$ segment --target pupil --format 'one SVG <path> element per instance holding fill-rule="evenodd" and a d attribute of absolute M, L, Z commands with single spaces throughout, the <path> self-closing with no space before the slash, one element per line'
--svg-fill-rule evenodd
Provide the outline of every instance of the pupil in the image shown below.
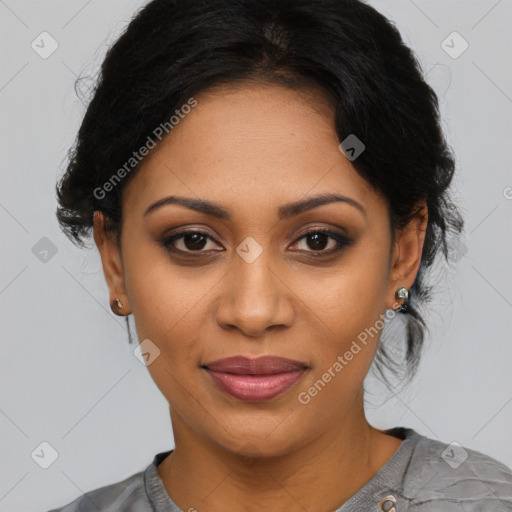
<path fill-rule="evenodd" d="M 325 248 L 328 237 L 329 236 L 323 233 L 316 233 L 308 236 L 309 240 L 314 242 L 313 243 L 313 248 L 310 243 L 309 245 L 313 250 L 320 250 Z"/>
<path fill-rule="evenodd" d="M 204 246 L 206 241 L 204 236 L 198 233 L 195 233 L 191 234 L 185 235 L 184 240 L 185 246 L 190 250 L 195 250 L 202 249 Z M 192 243 L 188 243 L 189 240 Z"/>

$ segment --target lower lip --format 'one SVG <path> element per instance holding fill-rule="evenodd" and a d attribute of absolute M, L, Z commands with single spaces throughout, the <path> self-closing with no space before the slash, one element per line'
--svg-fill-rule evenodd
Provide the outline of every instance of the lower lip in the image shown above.
<path fill-rule="evenodd" d="M 245 375 L 233 374 L 215 371 L 205 368 L 207 372 L 219 389 L 238 399 L 249 402 L 255 402 L 269 400 L 283 393 L 293 386 L 303 375 L 305 371 L 303 369 L 271 375 Z"/>

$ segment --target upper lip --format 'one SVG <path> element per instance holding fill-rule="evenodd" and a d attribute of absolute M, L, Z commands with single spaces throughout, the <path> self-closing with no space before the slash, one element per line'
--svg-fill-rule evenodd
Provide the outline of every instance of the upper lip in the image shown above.
<path fill-rule="evenodd" d="M 273 356 L 264 356 L 254 359 L 239 355 L 237 356 L 220 359 L 207 363 L 202 366 L 214 371 L 244 375 L 266 375 L 277 374 L 292 371 L 301 370 L 307 368 L 306 364 L 302 362 L 281 357 Z"/>

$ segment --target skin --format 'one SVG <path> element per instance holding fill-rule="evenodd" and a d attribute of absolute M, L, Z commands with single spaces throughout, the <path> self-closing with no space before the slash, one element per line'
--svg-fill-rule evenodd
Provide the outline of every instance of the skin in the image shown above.
<path fill-rule="evenodd" d="M 426 206 L 405 228 L 391 236 L 388 203 L 356 171 L 338 147 L 333 114 L 315 91 L 295 91 L 276 85 L 245 85 L 213 89 L 196 96 L 198 104 L 151 153 L 124 190 L 121 250 L 106 233 L 104 215 L 97 213 L 94 219 L 94 238 L 100 254 L 112 304 L 119 297 L 125 308 L 112 307 L 118 315 L 133 313 L 139 340 L 151 339 L 161 353 L 147 368 L 169 404 L 176 450 L 157 467 L 168 494 L 184 510 L 217 512 L 235 509 L 249 512 L 262 510 L 323 512 L 337 508 L 371 479 L 402 443 L 368 424 L 363 407 L 363 382 L 376 352 L 378 334 L 308 403 L 299 403 L 298 394 L 309 389 L 350 347 L 359 334 L 399 304 L 394 294 L 399 287 L 411 288 L 420 265 L 427 220 Z M 303 361 L 309 366 L 300 381 L 283 394 L 266 402 L 245 403 L 219 390 L 200 366 L 208 361 L 235 355 L 276 355 Z M 276 211 L 284 204 L 324 193 L 336 193 L 352 198 L 362 205 L 365 213 L 344 201 L 327 204 L 280 221 Z M 169 194 L 217 202 L 231 213 L 231 220 L 215 218 L 179 205 L 165 205 L 144 216 L 145 209 Z M 160 243 L 163 237 L 184 229 L 196 228 L 211 236 L 201 244 L 182 237 L 173 246 L 189 253 L 176 257 Z M 338 246 L 334 239 L 313 240 L 302 235 L 323 227 L 349 236 L 354 243 L 329 256 L 321 255 Z M 250 235 L 261 247 L 262 253 L 249 264 L 235 250 Z M 208 255 L 192 259 L 194 249 Z"/>

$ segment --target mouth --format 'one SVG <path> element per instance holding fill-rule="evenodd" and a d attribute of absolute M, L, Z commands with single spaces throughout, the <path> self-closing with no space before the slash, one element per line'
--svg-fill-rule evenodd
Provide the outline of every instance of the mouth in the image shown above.
<path fill-rule="evenodd" d="M 200 367 L 206 371 L 217 388 L 233 397 L 243 401 L 252 402 L 266 401 L 284 393 L 300 380 L 309 367 L 304 362 L 273 356 L 264 356 L 254 359 L 243 356 L 237 356 L 213 361 Z"/>

